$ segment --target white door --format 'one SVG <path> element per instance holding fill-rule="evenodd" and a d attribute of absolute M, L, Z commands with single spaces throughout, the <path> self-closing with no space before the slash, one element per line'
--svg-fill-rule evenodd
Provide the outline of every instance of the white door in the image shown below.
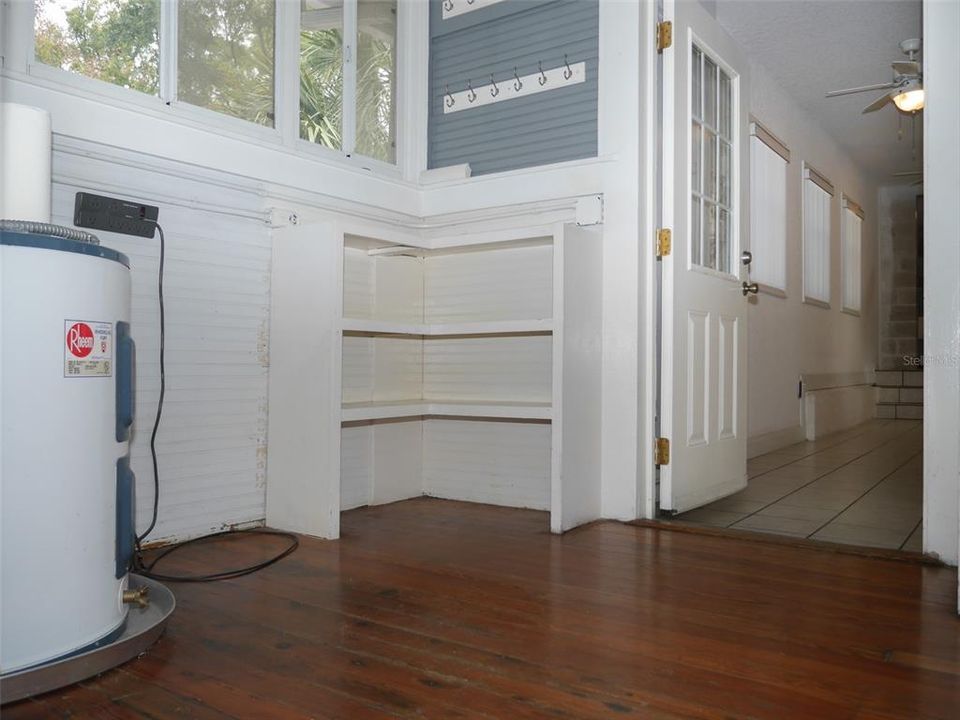
<path fill-rule="evenodd" d="M 747 276 L 740 254 L 747 246 L 748 111 L 746 101 L 749 90 L 746 62 L 734 42 L 696 0 L 667 0 L 664 19 L 673 21 L 673 45 L 663 52 L 663 91 L 662 226 L 672 229 L 672 250 L 662 261 L 660 435 L 670 440 L 670 462 L 660 466 L 660 508 L 680 513 L 730 494 L 746 486 L 746 379 L 747 299 L 741 287 Z"/>

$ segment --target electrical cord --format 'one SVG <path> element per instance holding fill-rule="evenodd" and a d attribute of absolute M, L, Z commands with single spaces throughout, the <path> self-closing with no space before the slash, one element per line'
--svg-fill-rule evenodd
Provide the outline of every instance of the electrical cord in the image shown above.
<path fill-rule="evenodd" d="M 161 226 L 155 222 L 154 224 L 159 234 L 160 242 L 158 276 L 159 328 L 159 366 L 160 388 L 157 409 L 150 439 L 150 449 L 152 462 L 154 485 L 154 500 L 151 521 L 147 529 L 137 537 L 137 545 L 139 550 L 140 543 L 154 530 L 158 516 L 159 494 L 159 480 L 158 463 L 156 449 L 156 439 L 162 417 L 162 413 L 165 395 L 165 308 L 163 288 L 163 283 L 165 259 L 165 237 Z"/>
<path fill-rule="evenodd" d="M 235 578 L 254 573 L 275 563 L 293 553 L 298 547 L 298 539 L 291 533 L 256 528 L 248 530 L 229 530 L 210 534 L 181 542 L 164 548 L 146 565 L 139 558 L 136 570 L 139 574 L 161 581 L 182 582 L 208 582 Z M 186 546 L 221 537 L 239 535 L 255 535 L 284 537 L 291 541 L 289 545 L 279 553 L 261 562 L 248 566 L 202 575 L 169 575 L 153 570 L 158 562 L 170 554 Z"/>
<path fill-rule="evenodd" d="M 258 529 L 240 530 L 234 529 L 213 533 L 173 544 L 163 549 L 149 562 L 144 562 L 142 543 L 154 529 L 158 518 L 159 496 L 159 474 L 156 447 L 156 440 L 161 421 L 165 394 L 165 311 L 163 287 L 165 256 L 165 235 L 159 223 L 153 222 L 160 239 L 158 278 L 159 324 L 159 353 L 160 387 L 157 409 L 150 439 L 150 446 L 153 474 L 154 499 L 150 524 L 144 532 L 135 536 L 135 551 L 132 563 L 133 570 L 139 574 L 159 581 L 176 582 L 209 582 L 234 578 L 254 573 L 267 567 L 290 555 L 298 548 L 299 540 L 294 534 L 281 531 Z M 202 575 L 174 575 L 161 573 L 154 570 L 159 561 L 184 547 L 217 538 L 238 535 L 283 537 L 290 541 L 287 547 L 277 554 L 263 561 L 252 565 Z"/>

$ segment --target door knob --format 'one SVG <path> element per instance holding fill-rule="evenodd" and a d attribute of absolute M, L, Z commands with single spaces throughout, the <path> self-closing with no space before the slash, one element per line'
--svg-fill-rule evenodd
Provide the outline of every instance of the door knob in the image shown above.
<path fill-rule="evenodd" d="M 749 294 L 757 294 L 759 290 L 759 286 L 756 282 L 752 283 L 747 283 L 745 280 L 742 284 L 742 293 L 745 297 Z"/>
<path fill-rule="evenodd" d="M 752 254 L 749 250 L 744 250 L 741 254 L 740 258 L 743 265 L 749 265 L 752 261 Z"/>

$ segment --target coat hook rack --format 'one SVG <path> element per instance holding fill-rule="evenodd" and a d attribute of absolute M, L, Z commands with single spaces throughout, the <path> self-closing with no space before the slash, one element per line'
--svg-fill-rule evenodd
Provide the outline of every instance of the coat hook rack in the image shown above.
<path fill-rule="evenodd" d="M 563 64 L 544 70 L 542 61 L 538 61 L 536 71 L 523 76 L 519 75 L 518 67 L 514 67 L 512 79 L 502 86 L 498 84 L 494 72 L 490 76 L 490 84 L 474 88 L 470 79 L 466 80 L 466 89 L 458 92 L 451 92 L 448 85 L 444 89 L 444 114 L 448 114 L 544 92 L 552 91 L 582 83 L 586 81 L 586 63 L 582 61 L 571 64 L 565 54 Z"/>
<path fill-rule="evenodd" d="M 478 10 L 505 1 L 503 0 L 445 0 L 442 4 L 442 19 L 446 20 L 453 17 Z"/>

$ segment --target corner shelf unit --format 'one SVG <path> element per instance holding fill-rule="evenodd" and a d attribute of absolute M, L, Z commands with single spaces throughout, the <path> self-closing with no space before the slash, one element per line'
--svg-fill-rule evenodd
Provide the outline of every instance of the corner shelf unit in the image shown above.
<path fill-rule="evenodd" d="M 339 510 L 426 495 L 551 511 L 551 529 L 556 533 L 600 517 L 600 355 L 601 239 L 599 230 L 561 224 L 427 238 L 388 226 L 331 224 L 284 228 L 274 240 L 267 502 L 267 524 L 326 537 L 339 536 Z"/>

